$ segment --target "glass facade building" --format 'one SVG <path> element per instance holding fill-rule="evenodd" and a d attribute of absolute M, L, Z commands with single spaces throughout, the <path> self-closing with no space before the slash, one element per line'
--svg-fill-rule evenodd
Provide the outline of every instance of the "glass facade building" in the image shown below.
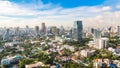
<path fill-rule="evenodd" d="M 78 41 L 82 40 L 82 36 L 83 26 L 82 21 L 76 21 L 74 22 L 73 31 L 73 36 L 72 36 L 74 40 Z"/>

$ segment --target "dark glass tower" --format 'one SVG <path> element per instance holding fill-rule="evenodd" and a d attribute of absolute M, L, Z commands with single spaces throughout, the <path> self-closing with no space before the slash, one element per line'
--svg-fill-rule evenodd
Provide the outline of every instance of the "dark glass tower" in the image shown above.
<path fill-rule="evenodd" d="M 77 41 L 83 40 L 82 39 L 82 34 L 83 28 L 82 21 L 76 21 L 74 22 L 73 31 L 73 39 Z"/>

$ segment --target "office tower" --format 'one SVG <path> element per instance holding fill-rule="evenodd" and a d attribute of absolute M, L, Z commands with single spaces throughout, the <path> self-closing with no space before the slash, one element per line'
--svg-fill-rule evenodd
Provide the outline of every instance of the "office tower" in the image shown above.
<path fill-rule="evenodd" d="M 115 32 L 114 34 L 115 29 L 112 25 L 109 29 L 109 35 L 110 41 L 113 41 L 113 36 L 114 38 Z"/>
<path fill-rule="evenodd" d="M 95 29 L 93 28 L 91 28 L 91 33 L 94 34 Z"/>
<path fill-rule="evenodd" d="M 60 35 L 63 35 L 65 31 L 64 27 L 62 26 L 61 25 L 59 32 Z"/>
<path fill-rule="evenodd" d="M 72 29 L 70 29 L 69 32 L 70 38 L 72 38 Z"/>
<path fill-rule="evenodd" d="M 56 34 L 59 35 L 60 33 L 60 29 L 58 27 L 56 30 Z"/>
<path fill-rule="evenodd" d="M 101 31 L 98 29 L 94 29 L 94 38 L 97 39 L 101 38 Z"/>
<path fill-rule="evenodd" d="M 25 34 L 27 34 L 27 36 L 30 32 L 29 26 L 27 25 L 26 24 Z"/>
<path fill-rule="evenodd" d="M 120 32 L 120 26 L 117 26 L 117 31 Z"/>
<path fill-rule="evenodd" d="M 35 26 L 35 31 L 37 37 L 40 33 L 39 28 L 39 27 L 40 26 Z"/>
<path fill-rule="evenodd" d="M 15 36 L 18 36 L 19 38 L 20 32 L 19 27 L 18 27 L 16 28 L 15 29 Z"/>
<path fill-rule="evenodd" d="M 46 29 L 46 33 L 47 35 L 50 34 L 50 27 L 47 27 Z"/>
<path fill-rule="evenodd" d="M 120 34 L 120 26 L 117 26 L 117 30 L 119 36 Z"/>
<path fill-rule="evenodd" d="M 104 37 L 109 37 L 109 33 L 107 28 L 104 28 L 101 32 L 101 36 Z"/>
<path fill-rule="evenodd" d="M 8 28 L 5 32 L 5 34 L 3 36 L 3 40 L 6 41 L 10 39 L 10 30 Z"/>
<path fill-rule="evenodd" d="M 82 21 L 76 21 L 74 22 L 73 31 L 73 36 L 72 36 L 74 40 L 78 41 L 82 40 L 82 34 L 83 28 Z"/>
<path fill-rule="evenodd" d="M 57 29 L 56 26 L 52 26 L 50 30 L 50 31 L 52 34 L 56 34 L 57 33 Z"/>
<path fill-rule="evenodd" d="M 46 28 L 45 23 L 42 23 L 41 28 L 42 26 L 41 31 L 41 33 L 44 34 L 46 33 Z"/>

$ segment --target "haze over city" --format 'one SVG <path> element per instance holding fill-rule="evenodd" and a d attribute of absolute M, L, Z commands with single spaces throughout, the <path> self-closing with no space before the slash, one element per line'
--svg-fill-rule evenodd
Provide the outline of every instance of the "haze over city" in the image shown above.
<path fill-rule="evenodd" d="M 72 26 L 74 21 L 77 20 L 82 20 L 83 22 L 84 27 L 97 27 L 112 26 L 116 25 L 114 26 L 120 25 L 120 0 L 91 0 L 93 1 L 87 0 L 77 0 L 75 1 L 71 0 L 67 1 L 63 0 L 58 1 L 56 0 L 0 0 L 0 27 L 17 27 L 15 26 L 25 27 L 27 25 L 31 27 L 33 27 L 37 25 L 39 26 L 42 22 L 44 22 L 49 26 L 55 25 L 58 26 L 64 25 L 66 27 L 70 27 Z"/>

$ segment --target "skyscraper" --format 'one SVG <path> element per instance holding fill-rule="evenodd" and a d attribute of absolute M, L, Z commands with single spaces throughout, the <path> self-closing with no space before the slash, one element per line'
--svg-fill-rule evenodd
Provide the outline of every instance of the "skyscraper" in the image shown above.
<path fill-rule="evenodd" d="M 10 30 L 8 28 L 3 36 L 3 40 L 6 41 L 10 39 Z"/>
<path fill-rule="evenodd" d="M 82 40 L 82 34 L 83 28 L 82 21 L 76 21 L 74 22 L 73 31 L 73 35 L 72 36 L 74 40 L 78 41 Z"/>
<path fill-rule="evenodd" d="M 27 25 L 26 24 L 25 33 L 26 34 L 28 35 L 30 32 L 29 26 Z"/>
<path fill-rule="evenodd" d="M 18 27 L 16 28 L 15 29 L 15 36 L 18 36 L 19 38 L 20 32 L 19 27 Z"/>
<path fill-rule="evenodd" d="M 63 35 L 65 31 L 64 27 L 62 26 L 61 25 L 60 29 L 59 33 L 60 31 L 60 35 Z"/>
<path fill-rule="evenodd" d="M 101 31 L 98 29 L 94 29 L 94 38 L 97 39 L 101 38 Z"/>
<path fill-rule="evenodd" d="M 115 27 L 111 26 L 109 29 L 109 35 L 110 41 L 113 41 L 113 37 L 115 36 L 115 32 L 113 31 L 115 31 Z"/>
<path fill-rule="evenodd" d="M 38 36 L 40 32 L 39 31 L 39 26 L 35 26 L 35 32 L 37 36 Z"/>
<path fill-rule="evenodd" d="M 91 28 L 91 33 L 94 34 L 95 29 L 93 28 Z"/>
<path fill-rule="evenodd" d="M 70 38 L 72 38 L 72 29 L 70 29 L 69 32 Z"/>
<path fill-rule="evenodd" d="M 41 28 L 42 26 L 41 30 L 42 31 L 40 32 L 45 34 L 46 32 L 46 28 L 45 23 L 42 23 Z"/>
<path fill-rule="evenodd" d="M 120 36 L 120 26 L 117 26 L 117 31 Z"/>
<path fill-rule="evenodd" d="M 52 26 L 51 29 L 50 29 L 52 34 L 56 34 L 57 33 L 57 29 L 56 26 Z"/>

